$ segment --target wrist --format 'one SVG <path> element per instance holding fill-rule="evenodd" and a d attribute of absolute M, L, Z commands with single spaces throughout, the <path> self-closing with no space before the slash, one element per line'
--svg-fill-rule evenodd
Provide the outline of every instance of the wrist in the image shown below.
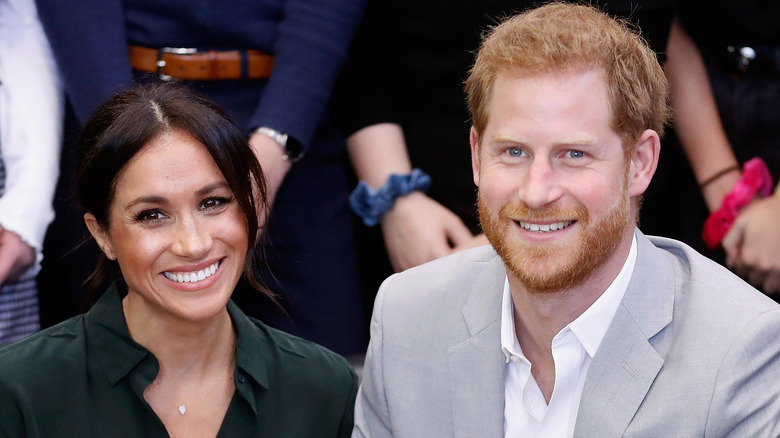
<path fill-rule="evenodd" d="M 389 177 L 387 183 L 376 190 L 363 181 L 360 181 L 349 197 L 351 210 L 363 219 L 364 225 L 373 226 L 380 222 L 385 214 L 394 207 L 396 200 L 400 197 L 404 197 L 414 192 L 426 192 L 431 184 L 430 176 L 419 169 L 415 169 L 409 174 L 394 174 Z"/>
<path fill-rule="evenodd" d="M 745 163 L 742 175 L 730 191 L 724 196 L 720 207 L 709 216 L 705 222 L 702 232 L 702 238 L 707 246 L 711 249 L 717 248 L 735 221 L 740 211 L 757 197 L 765 197 L 770 195 L 773 189 L 772 178 L 765 163 L 759 158 L 754 158 Z"/>
<path fill-rule="evenodd" d="M 253 134 L 261 134 L 275 141 L 280 147 L 283 153 L 283 160 L 295 163 L 301 160 L 304 156 L 304 152 L 302 144 L 296 139 L 288 134 L 282 133 L 271 128 L 262 126 L 256 129 Z"/>
<path fill-rule="evenodd" d="M 741 177 L 741 172 L 732 172 L 706 186 L 701 188 L 701 192 L 710 213 L 719 209 L 722 204 L 725 197 L 733 188 Z"/>
<path fill-rule="evenodd" d="M 419 214 L 420 208 L 424 208 L 419 201 L 428 196 L 421 191 L 413 191 L 405 195 L 395 198 L 393 204 L 382 216 L 379 225 L 384 226 L 385 223 L 391 222 L 396 218 L 401 218 Z"/>

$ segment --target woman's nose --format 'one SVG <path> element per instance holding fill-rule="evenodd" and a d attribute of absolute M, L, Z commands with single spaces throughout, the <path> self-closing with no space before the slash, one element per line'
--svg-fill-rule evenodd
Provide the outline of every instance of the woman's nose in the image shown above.
<path fill-rule="evenodd" d="M 188 258 L 195 259 L 205 256 L 211 248 L 212 241 L 210 233 L 206 227 L 200 226 L 196 218 L 192 217 L 180 219 L 176 225 L 172 245 L 172 252 L 177 255 Z"/>

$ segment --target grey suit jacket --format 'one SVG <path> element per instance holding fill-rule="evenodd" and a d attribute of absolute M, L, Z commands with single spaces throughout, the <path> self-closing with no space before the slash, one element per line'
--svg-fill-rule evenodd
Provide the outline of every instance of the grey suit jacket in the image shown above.
<path fill-rule="evenodd" d="M 638 255 L 630 285 L 591 364 L 582 394 L 574 437 L 780 437 L 780 307 L 727 270 L 675 240 L 645 236 L 637 231 Z M 371 339 L 357 404 L 353 437 L 503 437 L 505 359 L 500 346 L 500 312 L 505 270 L 502 262 L 489 245 L 456 254 L 392 276 L 383 283 L 376 300 L 371 325 Z"/>

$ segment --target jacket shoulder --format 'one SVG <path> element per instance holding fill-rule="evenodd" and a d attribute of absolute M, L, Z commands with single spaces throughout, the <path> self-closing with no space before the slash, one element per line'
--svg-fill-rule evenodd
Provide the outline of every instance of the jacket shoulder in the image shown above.
<path fill-rule="evenodd" d="M 672 260 L 671 264 L 676 271 L 678 299 L 686 301 L 700 299 L 708 301 L 711 305 L 707 306 L 711 312 L 713 307 L 720 308 L 732 313 L 730 320 L 739 319 L 739 314 L 743 314 L 747 320 L 752 319 L 752 315 L 756 315 L 769 311 L 780 310 L 780 306 L 772 300 L 723 266 L 704 256 L 686 244 L 672 239 L 652 236 L 647 236 L 657 249 L 663 251 L 668 260 Z"/>
<path fill-rule="evenodd" d="M 379 291 L 379 296 L 384 296 L 385 304 L 423 306 L 427 303 L 439 303 L 446 302 L 454 304 L 463 302 L 476 284 L 482 287 L 490 287 L 487 283 L 497 283 L 502 285 L 506 274 L 502 261 L 490 245 L 466 250 L 438 259 L 393 275 L 384 281 Z"/>

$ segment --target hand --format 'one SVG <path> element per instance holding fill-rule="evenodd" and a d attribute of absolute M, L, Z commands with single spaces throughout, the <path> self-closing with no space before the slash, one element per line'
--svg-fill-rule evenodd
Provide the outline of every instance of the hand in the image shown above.
<path fill-rule="evenodd" d="M 36 257 L 35 250 L 24 242 L 16 233 L 6 230 L 0 226 L 0 285 L 13 282 L 17 280 L 35 263 Z"/>
<path fill-rule="evenodd" d="M 462 243 L 453 248 L 453 252 L 455 252 L 463 250 L 477 247 L 489 244 L 488 240 L 484 233 L 481 233 L 474 236 Z"/>
<path fill-rule="evenodd" d="M 449 254 L 454 252 L 453 248 L 466 243 L 472 239 L 471 233 L 458 216 L 437 202 L 420 192 L 414 192 L 409 195 L 397 198 L 393 208 L 384 215 L 382 222 L 382 230 L 389 257 L 394 270 L 398 272 Z"/>
<path fill-rule="evenodd" d="M 734 224 L 723 240 L 722 244 L 726 252 L 728 266 L 756 287 L 771 295 L 780 293 L 780 230 L 777 226 L 777 219 L 780 215 L 780 193 L 776 192 L 770 197 L 755 200 L 741 211 Z"/>

